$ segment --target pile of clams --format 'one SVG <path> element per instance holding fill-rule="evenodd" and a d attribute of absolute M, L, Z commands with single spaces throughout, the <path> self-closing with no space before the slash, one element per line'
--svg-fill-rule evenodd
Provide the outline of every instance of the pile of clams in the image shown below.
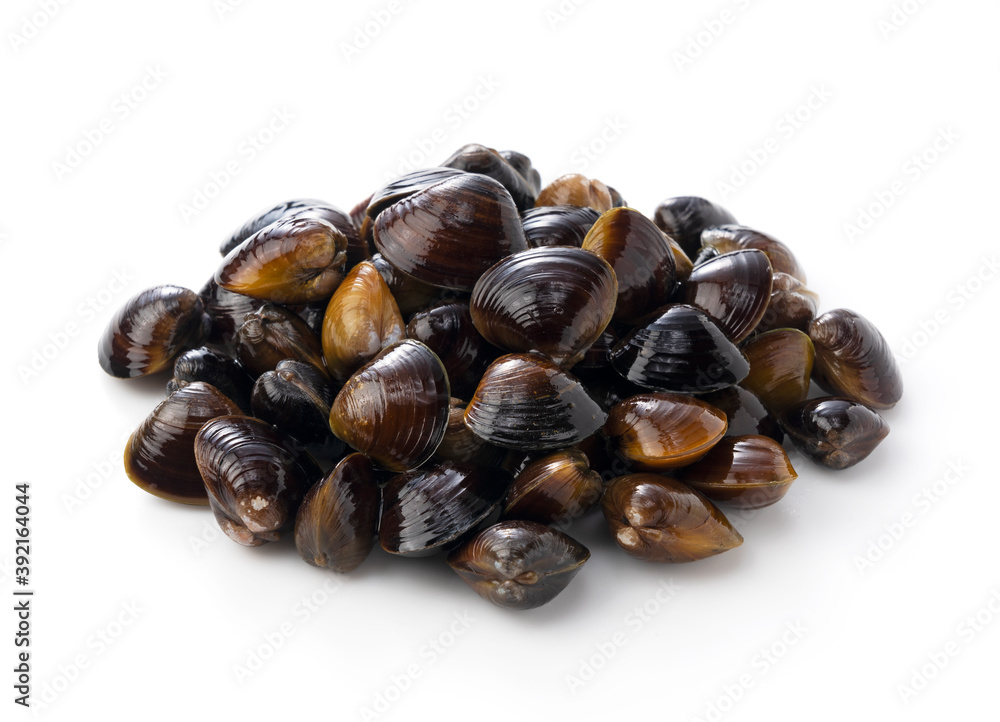
<path fill-rule="evenodd" d="M 878 412 L 894 407 L 903 393 L 900 373 L 882 334 L 863 316 L 843 308 L 818 315 L 818 297 L 789 247 L 702 197 L 670 197 L 647 218 L 601 181 L 571 173 L 544 186 L 525 155 L 469 144 L 437 167 L 404 175 L 346 212 L 316 198 L 287 200 L 252 217 L 221 244 L 222 261 L 199 292 L 167 284 L 143 291 L 120 308 L 99 340 L 99 364 L 112 377 L 131 378 L 171 371 L 166 398 L 138 425 L 125 450 L 125 473 L 139 488 L 167 500 L 209 506 L 226 535 L 245 547 L 291 538 L 304 562 L 345 574 L 362 564 L 375 546 L 401 557 L 439 554 L 477 594 L 501 607 L 528 610 L 559 595 L 588 560 L 590 551 L 566 533 L 576 518 L 601 510 L 610 536 L 627 555 L 648 562 L 691 562 L 732 550 L 744 541 L 723 510 L 757 509 L 779 502 L 796 478 L 786 447 L 829 469 L 845 469 L 865 459 L 889 432 Z"/>

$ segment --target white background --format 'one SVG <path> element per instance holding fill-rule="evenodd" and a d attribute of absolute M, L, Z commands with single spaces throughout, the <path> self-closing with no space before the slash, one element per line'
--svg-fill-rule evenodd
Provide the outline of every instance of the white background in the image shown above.
<path fill-rule="evenodd" d="M 33 693 L 46 719 L 188 717 L 367 719 L 631 718 L 756 720 L 957 719 L 993 702 L 1000 647 L 1000 576 L 996 561 L 996 234 L 1000 7 L 988 0 L 929 2 L 876 0 L 677 3 L 387 1 L 339 3 L 244 1 L 225 13 L 211 0 L 164 3 L 7 1 L 3 8 L 0 218 L 5 366 L 2 593 L 10 599 L 15 482 L 32 483 Z M 244 550 L 216 532 L 209 510 L 162 503 L 128 483 L 120 464 L 124 438 L 160 399 L 165 378 L 124 383 L 102 374 L 95 340 L 116 308 L 145 287 L 166 282 L 198 289 L 218 264 L 217 244 L 255 211 L 289 197 L 320 197 L 348 209 L 400 170 L 401 159 L 434 166 L 467 141 L 528 153 L 547 182 L 569 170 L 601 178 L 644 213 L 670 195 L 704 195 L 793 247 L 825 309 L 850 306 L 880 326 L 903 365 L 906 396 L 886 417 L 893 431 L 868 461 L 846 472 L 826 472 L 795 456 L 800 477 L 783 503 L 752 516 L 732 515 L 746 541 L 742 548 L 691 566 L 654 566 L 630 560 L 610 544 L 598 514 L 572 528 L 594 557 L 554 603 L 531 613 L 506 612 L 481 601 L 438 559 L 410 561 L 375 552 L 356 573 L 337 581 L 300 561 L 289 543 Z M 8 611 L 0 638 L 4 719 L 13 706 L 14 616 Z M 257 151 L 247 151 L 277 113 L 294 116 Z M 201 192 L 213 197 L 193 214 L 183 211 Z M 864 207 L 879 217 L 852 234 Z M 980 614 L 979 632 L 963 620 Z M 672 583 L 670 602 L 656 599 Z"/>

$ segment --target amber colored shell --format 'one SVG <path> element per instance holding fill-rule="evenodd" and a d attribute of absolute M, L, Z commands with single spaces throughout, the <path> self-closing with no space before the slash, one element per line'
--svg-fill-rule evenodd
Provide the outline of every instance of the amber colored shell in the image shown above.
<path fill-rule="evenodd" d="M 366 261 L 358 264 L 350 271 L 331 297 L 324 316 L 321 343 L 327 368 L 332 376 L 341 382 L 347 379 L 359 368 L 377 355 L 381 350 L 406 337 L 405 326 L 394 298 L 379 272 L 372 263 Z"/>
<path fill-rule="evenodd" d="M 667 470 L 691 464 L 704 456 L 724 436 L 727 426 L 726 416 L 723 412 L 698 399 L 680 394 L 662 393 L 648 393 L 634 396 L 615 405 L 609 413 L 604 432 L 614 445 L 617 452 L 637 469 L 652 471 Z"/>
<path fill-rule="evenodd" d="M 518 519 L 550 524 L 566 525 L 585 514 L 600 499 L 603 482 L 600 475 L 591 470 L 588 458 L 581 450 L 571 448 L 557 451 L 538 458 L 530 462 L 517 474 L 504 502 L 503 517 L 509 519 Z"/>
<path fill-rule="evenodd" d="M 317 483 L 306 494 L 296 516 L 294 534 L 296 547 L 303 560 L 312 565 L 343 573 L 350 572 L 359 566 L 371 552 L 377 538 L 377 530 L 380 507 L 380 493 L 370 461 L 363 454 L 355 453 L 346 457 Z"/>
<path fill-rule="evenodd" d="M 642 561 L 674 563 L 696 561 L 721 553 L 741 545 L 743 540 L 721 511 L 703 495 L 680 482 L 662 475 L 642 473 L 619 476 L 607 485 L 602 502 L 602 509 L 613 538 L 627 554 Z"/>
<path fill-rule="evenodd" d="M 614 205 L 610 191 L 606 185 L 598 180 L 593 180 L 579 174 L 566 174 L 556 179 L 542 189 L 536 201 L 536 207 L 569 205 L 593 208 L 600 213 L 610 210 Z"/>
<path fill-rule="evenodd" d="M 808 394 L 815 353 L 810 338 L 800 331 L 793 329 L 778 329 L 760 335 L 748 342 L 742 349 L 750 364 L 750 372 L 742 382 L 743 386 L 753 392 L 771 413 L 778 416 L 786 409 L 804 400 Z"/>
<path fill-rule="evenodd" d="M 696 463 L 678 470 L 675 477 L 714 501 L 728 503 L 741 508 L 752 509 L 765 507 L 778 501 L 784 496 L 797 475 L 783 447 L 772 438 L 756 435 L 726 437 L 714 446 L 708 454 Z"/>
<path fill-rule="evenodd" d="M 786 273 L 796 278 L 804 284 L 807 276 L 789 247 L 770 235 L 736 224 L 729 224 L 719 224 L 715 227 L 708 228 L 701 234 L 701 245 L 717 253 L 722 254 L 742 249 L 756 249 L 766 254 L 775 273 Z"/>
<path fill-rule="evenodd" d="M 440 461 L 450 460 L 459 463 L 466 463 L 484 466 L 498 465 L 504 458 L 506 450 L 491 444 L 477 435 L 465 424 L 464 417 L 466 402 L 457 398 L 451 398 L 450 403 L 447 429 L 441 442 L 435 451 L 434 458 Z"/>

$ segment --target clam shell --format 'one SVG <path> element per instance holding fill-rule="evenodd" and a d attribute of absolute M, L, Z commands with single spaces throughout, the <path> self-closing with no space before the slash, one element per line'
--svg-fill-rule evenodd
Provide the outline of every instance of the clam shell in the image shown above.
<path fill-rule="evenodd" d="M 417 192 L 397 202 L 378 215 L 374 229 L 375 246 L 388 262 L 403 272 L 427 284 L 463 291 L 471 291 L 480 275 L 505 256 L 527 248 L 517 209 L 505 188 L 493 179 L 478 174 L 464 173 Z"/>
<path fill-rule="evenodd" d="M 699 399 L 679 394 L 661 393 L 638 394 L 612 407 L 603 431 L 614 445 L 617 453 L 636 469 L 652 471 L 667 470 L 691 464 L 706 455 L 712 447 L 722 439 L 727 429 L 727 421 L 724 413 Z"/>
<path fill-rule="evenodd" d="M 238 406 L 214 387 L 201 381 L 193 381 L 178 389 L 156 407 L 131 435 L 126 445 L 124 460 L 125 471 L 130 480 L 145 491 L 162 498 L 182 503 L 204 505 L 208 504 L 208 497 L 195 459 L 194 440 L 201 427 L 213 418 L 241 413 Z"/>
<path fill-rule="evenodd" d="M 198 348 L 189 350 L 178 356 L 174 363 L 173 378 L 167 384 L 168 395 L 180 388 L 197 381 L 202 381 L 213 386 L 242 409 L 249 411 L 253 380 L 239 362 L 224 353 L 203 346 Z"/>
<path fill-rule="evenodd" d="M 537 207 L 523 213 L 522 218 L 523 226 L 528 246 L 532 248 L 547 246 L 568 246 L 581 247 L 588 231 L 602 214 L 591 208 L 567 205 L 546 207 Z"/>
<path fill-rule="evenodd" d="M 721 553 L 741 545 L 743 540 L 719 509 L 705 496 L 676 480 L 656 474 L 632 474 L 616 478 L 608 484 L 602 502 L 602 508 L 610 530 L 616 542 L 627 554 L 642 561 L 675 563 L 695 561 Z"/>
<path fill-rule="evenodd" d="M 497 181 L 507 189 L 519 211 L 524 211 L 534 206 L 539 190 L 537 175 L 526 156 L 518 154 L 518 161 L 522 168 L 528 172 L 530 179 L 523 176 L 521 172 L 497 151 L 478 144 L 468 144 L 457 151 L 442 163 L 443 167 L 453 168 L 490 177 Z"/>
<path fill-rule="evenodd" d="M 818 385 L 829 393 L 850 398 L 874 409 L 890 409 L 901 399 L 903 390 L 902 377 L 891 350 L 882 335 L 872 323 L 860 315 L 847 309 L 837 309 L 823 314 L 810 324 L 808 333 L 815 347 L 815 362 L 813 376 Z"/>
<path fill-rule="evenodd" d="M 222 416 L 207 422 L 197 434 L 194 445 L 195 457 L 209 497 L 209 503 L 220 526 L 227 536 L 243 546 L 258 546 L 269 541 L 277 541 L 284 533 L 293 530 L 295 516 L 302 499 L 310 486 L 319 479 L 321 472 L 307 455 L 296 451 L 288 438 L 261 420 L 243 416 Z"/>
<path fill-rule="evenodd" d="M 454 544 L 481 525 L 495 519 L 499 512 L 500 503 L 510 483 L 510 475 L 501 469 L 458 464 L 448 461 L 428 469 L 407 472 L 393 477 L 384 488 L 382 513 L 379 528 L 379 541 L 384 551 L 405 556 L 426 556 Z"/>
<path fill-rule="evenodd" d="M 623 338 L 611 351 L 611 365 L 626 379 L 645 388 L 686 393 L 706 393 L 730 386 L 741 381 L 749 371 L 749 365 L 741 353 L 704 311 L 685 304 L 671 304 L 658 309 L 656 317 L 645 325 L 635 329 Z"/>
<path fill-rule="evenodd" d="M 534 354 L 510 354 L 499 358 L 487 369 L 465 413 L 465 422 L 474 433 L 497 446 L 518 450 L 554 450 L 578 443 L 598 430 L 606 420 L 606 414 L 578 380 L 547 358 Z"/>
<path fill-rule="evenodd" d="M 363 454 L 355 453 L 346 457 L 308 491 L 297 513 L 294 528 L 295 544 L 301 558 L 309 564 L 342 573 L 353 571 L 362 563 L 372 550 L 376 541 L 380 506 L 380 493 L 370 461 Z"/>
<path fill-rule="evenodd" d="M 527 521 L 504 521 L 483 530 L 448 555 L 448 564 L 480 596 L 502 608 L 522 610 L 536 608 L 547 603 L 563 591 L 589 558 L 589 550 L 571 537 L 543 525 Z"/>
<path fill-rule="evenodd" d="M 785 273 L 775 272 L 773 276 L 771 297 L 763 317 L 754 331 L 760 333 L 781 328 L 793 328 L 803 331 L 808 331 L 808 327 L 816 314 L 819 301 L 818 295 L 809 289 L 795 277 Z"/>
<path fill-rule="evenodd" d="M 403 340 L 387 348 L 357 371 L 344 385 L 333 402 L 328 424 L 335 435 L 357 450 L 369 456 L 376 464 L 393 471 L 403 471 L 418 467 L 430 458 L 443 438 L 448 422 L 450 393 L 446 371 L 439 358 L 424 344 L 413 340 Z"/>
<path fill-rule="evenodd" d="M 804 284 L 807 282 L 806 275 L 791 250 L 782 242 L 767 234 L 730 222 L 726 224 L 719 224 L 715 227 L 705 229 L 701 236 L 701 244 L 703 248 L 713 249 L 719 255 L 742 249 L 755 249 L 766 254 L 775 273 L 785 273 L 794 277 Z"/>
<path fill-rule="evenodd" d="M 674 255 L 663 233 L 645 216 L 631 208 L 615 208 L 606 212 L 596 221 L 584 240 L 582 247 L 606 261 L 614 271 L 618 286 L 618 293 L 614 316 L 615 321 L 630 324 L 638 323 L 645 315 L 669 301 L 675 282 L 675 266 Z"/>
<path fill-rule="evenodd" d="M 448 424 L 447 429 L 441 442 L 435 451 L 434 458 L 439 461 L 447 461 L 484 466 L 498 466 L 506 454 L 505 450 L 493 445 L 476 435 L 464 422 L 464 415 L 467 404 L 462 399 L 452 398 L 450 402 Z"/>
<path fill-rule="evenodd" d="M 343 383 L 359 368 L 377 355 L 381 350 L 406 337 L 405 325 L 395 300 L 377 268 L 370 262 L 365 261 L 358 264 L 351 270 L 329 300 L 323 320 L 321 344 L 326 366 L 332 376 Z"/>
<path fill-rule="evenodd" d="M 112 318 L 99 339 L 98 348 L 98 360 L 103 370 L 110 375 L 119 378 L 135 378 L 170 369 L 176 357 L 186 349 L 200 345 L 209 330 L 210 320 L 205 314 L 201 299 L 192 291 L 178 286 L 160 285 L 146 290 L 129 299 Z"/>
<path fill-rule="evenodd" d="M 408 173 L 390 182 L 378 190 L 370 197 L 366 210 L 366 217 L 373 222 L 380 213 L 401 200 L 448 179 L 463 175 L 465 172 L 459 169 L 438 167 L 437 168 L 423 169 Z"/>
<path fill-rule="evenodd" d="M 475 327 L 468 304 L 460 301 L 442 301 L 424 310 L 413 313 L 406 328 L 406 336 L 424 343 L 439 356 L 447 371 L 452 394 L 466 398 L 471 396 L 488 366 L 501 352 L 486 341 Z"/>
<path fill-rule="evenodd" d="M 740 385 L 736 385 L 699 397 L 705 402 L 719 409 L 726 415 L 728 424 L 726 436 L 762 435 L 771 438 L 780 443 L 784 437 L 777 418 L 769 412 L 759 398 L 752 392 Z"/>
<path fill-rule="evenodd" d="M 334 390 L 327 377 L 310 364 L 292 359 L 285 359 L 278 363 L 274 370 L 263 373 L 255 382 L 252 393 L 252 408 L 254 416 L 265 421 L 305 443 L 325 441 L 331 434 L 328 424 L 330 409 L 334 396 Z"/>
<path fill-rule="evenodd" d="M 567 525 L 584 514 L 600 500 L 603 483 L 600 475 L 591 470 L 587 456 L 579 449 L 564 449 L 542 456 L 530 462 L 516 475 L 504 501 L 503 518 L 531 521 L 547 524 Z"/>
<path fill-rule="evenodd" d="M 286 304 L 301 304 L 328 299 L 343 277 L 346 262 L 347 240 L 344 234 L 328 222 L 312 215 L 307 214 L 280 220 L 262 229 L 233 249 L 223 260 L 214 278 L 218 285 L 227 290 L 262 300 Z"/>
<path fill-rule="evenodd" d="M 490 343 L 512 352 L 538 352 L 546 355 L 568 369 L 582 358 L 587 349 L 599 338 L 611 319 L 618 290 L 614 272 L 607 263 L 595 255 L 581 249 L 565 247 L 546 247 L 527 250 L 504 259 L 484 273 L 475 286 L 470 303 L 471 319 L 481 335 Z"/>
<path fill-rule="evenodd" d="M 703 198 L 690 196 L 669 198 L 661 203 L 654 212 L 653 220 L 657 227 L 676 241 L 688 257 L 694 258 L 700 250 L 702 233 L 706 228 L 735 223 L 735 218 L 725 209 Z"/>
<path fill-rule="evenodd" d="M 840 470 L 850 467 L 865 459 L 889 433 L 889 427 L 879 415 L 867 407 L 851 399 L 828 397 L 809 400 L 787 410 L 781 417 L 781 424 L 793 444 L 814 462 L 831 469 Z"/>
<path fill-rule="evenodd" d="M 255 378 L 266 371 L 274 370 L 282 360 L 290 358 L 309 363 L 321 373 L 326 374 L 321 344 L 306 322 L 296 314 L 280 306 L 268 303 L 246 316 L 234 340 L 234 347 L 237 357 L 242 364 Z"/>
<path fill-rule="evenodd" d="M 601 214 L 615 206 L 610 191 L 606 185 L 598 180 L 593 180 L 579 174 L 566 174 L 556 179 L 542 189 L 538 196 L 536 203 L 537 207 L 568 205 L 593 208 Z"/>
<path fill-rule="evenodd" d="M 234 293 L 220 287 L 212 277 L 199 292 L 205 312 L 211 318 L 211 329 L 205 341 L 233 350 L 236 333 L 244 321 L 247 314 L 256 311 L 261 305 L 261 301 L 242 294 Z"/>
<path fill-rule="evenodd" d="M 763 318 L 769 304 L 772 290 L 772 270 L 766 255 L 760 251 L 750 249 L 724 254 L 694 267 L 681 289 L 680 298 L 683 302 L 702 309 L 716 321 L 733 343 L 738 344 L 750 334 Z"/>
<path fill-rule="evenodd" d="M 676 471 L 676 478 L 715 502 L 728 503 L 741 508 L 754 509 L 765 507 L 775 503 L 785 495 L 797 475 L 782 446 L 772 438 L 756 435 L 726 437 L 721 440 L 700 461 Z"/>
<path fill-rule="evenodd" d="M 376 253 L 370 259 L 371 263 L 378 269 L 393 296 L 402 315 L 405 319 L 412 314 L 429 306 L 448 292 L 417 280 L 403 273 L 390 264 L 380 253 Z"/>
<path fill-rule="evenodd" d="M 741 383 L 758 397 L 768 410 L 776 416 L 789 407 L 803 401 L 808 394 L 814 358 L 813 345 L 808 336 L 796 329 L 777 329 L 757 336 L 743 347 L 743 351 L 750 363 L 750 372 Z"/>

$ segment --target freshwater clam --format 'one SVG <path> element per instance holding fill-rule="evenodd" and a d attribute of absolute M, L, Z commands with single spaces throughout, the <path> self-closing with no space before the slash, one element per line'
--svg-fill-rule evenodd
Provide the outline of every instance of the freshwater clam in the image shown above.
<path fill-rule="evenodd" d="M 414 313 L 406 327 L 406 336 L 424 343 L 439 356 L 447 371 L 452 394 L 465 398 L 471 396 L 488 366 L 501 352 L 487 342 L 475 327 L 468 304 L 458 301 L 442 301 L 426 309 Z"/>
<path fill-rule="evenodd" d="M 780 328 L 793 328 L 803 331 L 807 330 L 817 311 L 819 300 L 818 295 L 809 289 L 799 280 L 789 274 L 778 272 L 773 274 L 771 297 L 761 322 L 756 327 L 755 332 L 760 333 Z"/>
<path fill-rule="evenodd" d="M 522 221 L 525 235 L 528 246 L 533 248 L 545 246 L 570 246 L 581 247 L 587 233 L 601 214 L 590 207 L 562 205 L 558 206 L 535 207 L 522 214 Z"/>
<path fill-rule="evenodd" d="M 717 254 L 723 254 L 743 249 L 756 249 L 766 254 L 775 273 L 785 273 L 796 278 L 804 284 L 807 282 L 805 272 L 788 246 L 768 234 L 729 222 L 725 224 L 712 224 L 717 227 L 706 228 L 701 235 L 701 246 Z"/>
<path fill-rule="evenodd" d="M 384 348 L 405 338 L 406 334 L 404 323 L 396 302 L 377 268 L 371 262 L 365 261 L 354 266 L 332 295 L 326 308 L 322 330 L 322 349 L 327 368 L 332 376 L 342 382 L 348 378 L 359 368 L 373 358 Z"/>
<path fill-rule="evenodd" d="M 759 250 L 751 249 L 727 253 L 695 266 L 680 290 L 680 298 L 683 302 L 702 309 L 714 319 L 733 342 L 738 344 L 751 333 L 763 317 L 769 304 L 772 290 L 772 269 L 766 255 Z"/>
<path fill-rule="evenodd" d="M 563 533 L 540 524 L 528 521 L 504 521 L 482 530 L 448 555 L 448 564 L 480 596 L 498 606 L 509 609 L 525 610 L 539 607 L 549 602 L 565 588 L 589 558 L 590 551 L 580 543 Z"/>
<path fill-rule="evenodd" d="M 262 374 L 257 378 L 252 391 L 252 414 L 305 443 L 324 442 L 331 434 L 328 424 L 330 409 L 334 396 L 334 391 L 327 376 L 318 371 L 313 365 L 293 359 L 285 359 L 278 363 L 275 369 Z"/>
<path fill-rule="evenodd" d="M 890 409 L 900 400 L 903 390 L 902 377 L 891 350 L 879 330 L 865 318 L 848 309 L 835 309 L 817 318 L 810 324 L 808 333 L 815 347 L 815 362 L 813 376 L 818 385 L 829 393 L 848 397 L 875 409 Z"/>
<path fill-rule="evenodd" d="M 357 450 L 367 454 L 376 464 L 393 471 L 403 471 L 418 467 L 429 459 L 440 443 L 447 428 L 450 396 L 447 374 L 439 358 L 425 344 L 412 340 L 403 340 L 385 349 L 351 376 L 337 395 L 331 408 L 328 424 L 335 435 Z"/>
<path fill-rule="evenodd" d="M 566 174 L 556 179 L 542 189 L 537 198 L 536 207 L 569 205 L 592 208 L 600 213 L 610 210 L 614 205 L 609 188 L 599 180 L 593 180 L 579 174 Z"/>
<path fill-rule="evenodd" d="M 809 337 L 795 329 L 778 329 L 759 335 L 744 345 L 743 351 L 750 364 L 750 372 L 741 384 L 756 395 L 770 412 L 777 416 L 787 408 L 804 400 L 808 394 L 815 353 Z"/>
<path fill-rule="evenodd" d="M 700 560 L 740 546 L 743 540 L 721 511 L 703 495 L 678 481 L 658 474 L 641 473 L 621 476 L 607 484 L 602 502 L 602 508 L 613 538 L 627 554 L 642 561 L 676 563 Z"/>
<path fill-rule="evenodd" d="M 99 339 L 98 348 L 98 360 L 103 370 L 110 375 L 119 378 L 136 378 L 169 369 L 178 355 L 186 349 L 200 345 L 209 331 L 211 322 L 205 313 L 201 299 L 193 291 L 174 285 L 161 285 L 146 290 L 129 299 L 112 318 Z"/>
<path fill-rule="evenodd" d="M 208 505 L 208 498 L 194 456 L 194 440 L 201 427 L 212 418 L 242 413 L 238 406 L 214 387 L 201 381 L 193 381 L 176 390 L 154 409 L 131 435 L 126 445 L 124 460 L 125 471 L 130 480 L 145 491 L 168 500 L 190 504 Z"/>
<path fill-rule="evenodd" d="M 253 380 L 237 360 L 221 352 L 203 346 L 185 352 L 175 359 L 173 377 L 167 384 L 167 395 L 195 381 L 202 381 L 213 386 L 242 409 L 250 411 L 250 396 L 253 385 Z"/>
<path fill-rule="evenodd" d="M 793 444 L 814 462 L 835 470 L 845 469 L 865 459 L 889 433 L 889 427 L 879 415 L 867 407 L 851 399 L 829 397 L 809 400 L 787 410 L 781 418 L 782 426 Z"/>
<path fill-rule="evenodd" d="M 434 458 L 440 461 L 450 460 L 455 462 L 485 466 L 498 466 L 504 458 L 506 450 L 493 445 L 475 434 L 464 422 L 464 415 L 467 404 L 462 399 L 452 398 L 450 402 L 447 429 L 434 454 Z"/>
<path fill-rule="evenodd" d="M 618 288 L 613 269 L 598 256 L 581 249 L 566 247 L 544 247 L 524 251 L 502 260 L 483 274 L 475 285 L 470 303 L 471 318 L 476 328 L 489 343 L 512 352 L 538 352 L 546 355 L 568 369 L 582 358 L 587 349 L 598 339 L 610 321 L 614 312 Z"/>
<path fill-rule="evenodd" d="M 444 167 L 459 169 L 471 173 L 478 173 L 493 178 L 507 189 L 519 211 L 524 211 L 534 206 L 540 187 L 540 180 L 537 172 L 532 167 L 528 158 L 520 154 L 514 156 L 520 168 L 517 168 L 497 151 L 478 144 L 469 144 L 461 148 L 441 164 Z M 522 171 L 526 172 L 527 176 L 523 175 Z"/>
<path fill-rule="evenodd" d="M 674 255 L 664 234 L 645 216 L 631 208 L 614 208 L 601 215 L 583 241 L 582 248 L 593 253 L 607 262 L 614 271 L 618 286 L 618 294 L 614 314 L 615 321 L 635 325 L 649 312 L 667 303 L 673 290 L 675 281 L 675 266 Z"/>
<path fill-rule="evenodd" d="M 311 364 L 321 373 L 326 374 L 320 341 L 304 320 L 294 313 L 280 306 L 268 303 L 251 313 L 247 314 L 235 337 L 233 345 L 238 359 L 255 378 L 264 372 L 275 369 L 279 362 L 287 358 L 295 359 Z"/>
<path fill-rule="evenodd" d="M 376 541 L 380 501 L 380 493 L 370 461 L 363 454 L 355 453 L 346 457 L 307 492 L 297 513 L 294 526 L 295 545 L 302 559 L 311 565 L 342 573 L 350 572 L 359 566 L 370 553 Z"/>
<path fill-rule="evenodd" d="M 286 304 L 298 304 L 326 300 L 342 280 L 346 261 L 347 238 L 329 222 L 310 215 L 280 220 L 262 229 L 233 249 L 224 259 L 214 277 L 220 287 L 262 300 Z"/>
<path fill-rule="evenodd" d="M 781 429 L 777 418 L 769 412 L 762 402 L 754 393 L 740 385 L 736 385 L 699 397 L 704 401 L 725 413 L 728 424 L 726 436 L 761 435 L 769 437 L 780 443 L 783 439 L 784 433 Z"/>
<path fill-rule="evenodd" d="M 504 257 L 527 248 L 518 211 L 506 189 L 492 178 L 472 173 L 464 173 L 426 188 L 395 203 L 378 215 L 374 229 L 375 244 L 379 252 L 396 268 L 427 284 L 469 292 L 481 274 Z"/>
<path fill-rule="evenodd" d="M 600 498 L 603 484 L 599 474 L 591 470 L 587 455 L 577 449 L 570 448 L 553 452 L 533 460 L 517 473 L 504 501 L 503 518 L 564 525 L 580 517 L 596 504 Z"/>
<path fill-rule="evenodd" d="M 245 320 L 245 316 L 259 308 L 262 304 L 259 300 L 221 288 L 212 277 L 202 288 L 199 293 L 205 312 L 211 318 L 211 331 L 205 340 L 210 343 L 232 349 L 236 333 Z"/>
<path fill-rule="evenodd" d="M 207 422 L 196 435 L 194 446 L 195 457 L 216 519 L 225 534 L 243 546 L 258 546 L 269 541 L 277 541 L 284 533 L 293 529 L 295 515 L 306 492 L 320 477 L 321 471 L 308 456 L 295 450 L 289 439 L 262 420 L 241 416 L 222 416 Z"/>
<path fill-rule="evenodd" d="M 670 304 L 657 310 L 654 318 L 643 326 L 636 328 L 623 338 L 610 352 L 611 364 L 623 377 L 634 383 L 646 388 L 687 393 L 706 393 L 730 386 L 741 381 L 749 371 L 748 361 L 704 311 L 685 304 Z"/>
<path fill-rule="evenodd" d="M 487 369 L 465 413 L 465 422 L 475 434 L 495 445 L 514 450 L 554 450 L 580 442 L 598 430 L 606 420 L 606 414 L 579 381 L 548 358 L 535 354 L 510 354 L 499 358 Z"/>
<path fill-rule="evenodd" d="M 653 218 L 655 225 L 676 241 L 688 257 L 694 258 L 700 250 L 702 233 L 706 228 L 735 223 L 735 218 L 727 210 L 701 197 L 686 196 L 670 198 L 664 201 L 656 208 Z"/>
<path fill-rule="evenodd" d="M 722 439 L 727 429 L 727 421 L 724 413 L 697 398 L 672 393 L 647 393 L 631 397 L 615 405 L 611 410 L 604 428 L 605 435 L 610 439 L 619 455 L 637 469 L 647 471 L 667 470 L 691 464 L 706 455 L 712 447 Z"/>
<path fill-rule="evenodd" d="M 479 467 L 447 461 L 430 468 L 403 473 L 391 478 L 383 490 L 383 505 L 379 530 L 379 541 L 384 551 L 405 556 L 426 556 L 454 544 L 481 525 L 491 523 L 499 513 L 500 503 L 510 483 L 510 474 L 496 467 Z"/>
<path fill-rule="evenodd" d="M 784 496 L 797 475 L 786 453 L 779 443 L 769 437 L 756 435 L 726 437 L 721 440 L 699 461 L 675 472 L 676 478 L 715 502 L 726 503 L 745 509 L 757 509 L 773 504 Z"/>

